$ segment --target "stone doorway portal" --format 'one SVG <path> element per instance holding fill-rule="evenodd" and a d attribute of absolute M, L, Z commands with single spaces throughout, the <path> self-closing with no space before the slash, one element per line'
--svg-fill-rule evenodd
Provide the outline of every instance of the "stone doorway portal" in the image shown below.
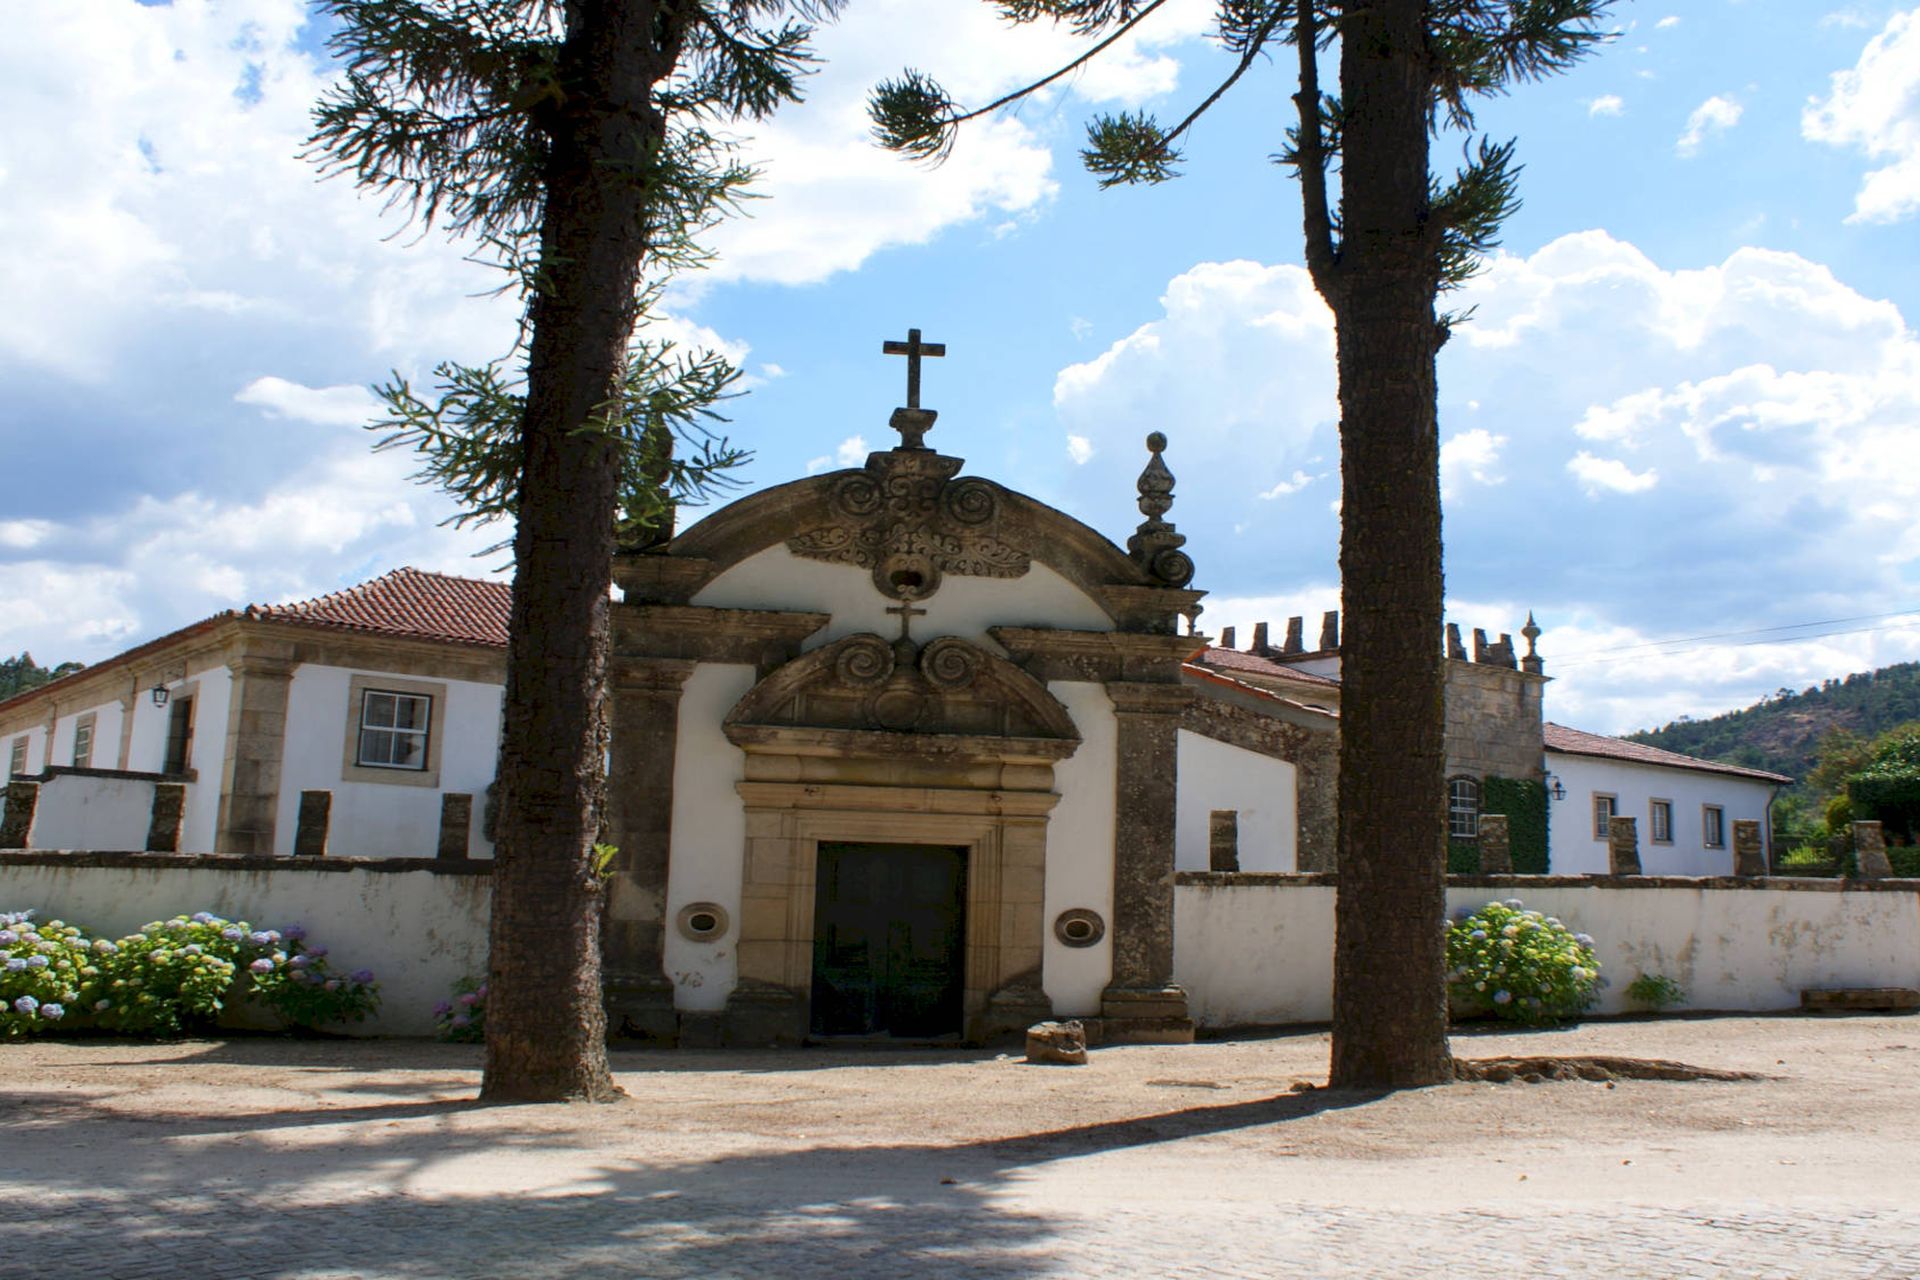
<path fill-rule="evenodd" d="M 816 1036 L 889 1036 L 919 1040 L 961 1035 L 964 1019 L 967 858 L 966 846 L 822 842 L 818 847 L 810 1033 Z"/>

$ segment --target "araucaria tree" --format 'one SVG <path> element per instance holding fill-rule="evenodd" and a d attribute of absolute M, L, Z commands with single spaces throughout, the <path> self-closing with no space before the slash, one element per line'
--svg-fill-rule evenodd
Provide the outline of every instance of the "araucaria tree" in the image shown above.
<path fill-rule="evenodd" d="M 484 1100 L 606 1099 L 618 1094 L 608 1071 L 600 977 L 601 870 L 612 851 L 598 844 L 604 803 L 611 560 L 620 541 L 646 540 L 670 515 L 672 502 L 717 481 L 738 455 L 704 430 L 735 374 L 717 355 L 683 352 L 634 332 L 667 275 L 703 260 L 695 241 L 750 176 L 708 128 L 743 118 L 762 118 L 797 96 L 813 22 L 840 7 L 830 0 L 325 0 L 339 26 L 330 43 L 346 74 L 315 110 L 314 156 L 326 167 L 386 195 L 422 224 L 473 238 L 526 300 L 520 340 L 508 356 L 484 367 L 441 366 L 434 395 L 419 396 L 400 378 L 385 388 L 384 445 L 418 451 L 424 479 L 454 495 L 469 520 L 512 519 L 515 566 L 495 834 Z M 674 437 L 695 447 L 692 458 L 675 457 Z"/>
<path fill-rule="evenodd" d="M 1450 1080 L 1444 953 L 1444 796 L 1441 518 L 1435 361 L 1453 318 L 1436 310 L 1439 294 L 1468 280 L 1517 202 L 1513 143 L 1471 138 L 1466 165 L 1444 183 L 1430 177 L 1430 143 L 1446 129 L 1474 135 L 1473 101 L 1570 66 L 1594 47 L 1609 0 L 1218 0 L 1213 36 L 1232 58 L 1229 72 L 1184 118 L 1168 126 L 1145 112 L 1102 116 L 1089 123 L 1083 160 L 1104 185 L 1160 182 L 1176 175 L 1181 139 L 1201 115 L 1246 74 L 1291 46 L 1296 112 L 1279 159 L 1298 175 L 1304 210 L 1304 260 L 1336 323 L 1342 465 L 1341 566 L 1344 611 L 1332 1084 L 1338 1087 L 1411 1087 Z M 991 0 L 1010 21 L 1063 21 L 1096 44 L 1061 70 L 976 111 L 963 110 L 930 76 L 912 70 L 878 88 L 870 105 L 882 144 L 927 160 L 943 157 L 964 121 L 1021 100 L 1149 20 L 1166 0 Z M 1319 63 L 1338 46 L 1338 94 L 1322 92 Z"/>

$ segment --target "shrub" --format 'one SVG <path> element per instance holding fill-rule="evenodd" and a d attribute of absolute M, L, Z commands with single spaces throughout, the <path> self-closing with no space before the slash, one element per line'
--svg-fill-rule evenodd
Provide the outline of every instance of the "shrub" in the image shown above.
<path fill-rule="evenodd" d="M 1519 898 L 1490 904 L 1449 926 L 1447 939 L 1450 1009 L 1456 1019 L 1486 1016 L 1526 1023 L 1542 1023 L 1570 1017 L 1587 1008 L 1595 999 L 1600 978 L 1591 938 L 1571 932 L 1558 920 L 1524 908 Z"/>
<path fill-rule="evenodd" d="M 81 1006 L 90 985 L 98 975 L 92 943 L 78 929 L 56 919 L 36 926 L 31 911 L 0 913 L 0 1037 L 11 1038 L 54 1028 Z"/>
<path fill-rule="evenodd" d="M 1684 990 L 1676 980 L 1658 974 L 1640 974 L 1625 989 L 1626 996 L 1635 1003 L 1655 1011 L 1683 1003 L 1686 998 Z"/>
<path fill-rule="evenodd" d="M 248 937 L 248 927 L 204 913 L 146 924 L 138 934 L 118 940 L 102 958 L 101 990 L 89 1010 L 97 1024 L 108 1029 L 137 1034 L 176 1035 L 195 1023 L 209 1023 L 218 1014 L 237 971 L 237 962 Z"/>
<path fill-rule="evenodd" d="M 309 1027 L 363 1021 L 379 1006 L 378 988 L 373 971 L 362 969 L 343 975 L 331 970 L 327 948 L 306 944 L 305 931 L 296 925 L 281 931 L 266 931 L 276 950 L 263 952 L 247 964 L 254 997 L 290 1026 Z"/>
<path fill-rule="evenodd" d="M 433 1010 L 440 1038 L 451 1041 L 477 1043 L 484 1041 L 486 983 L 469 976 L 455 983 L 453 998 L 438 1003 Z"/>

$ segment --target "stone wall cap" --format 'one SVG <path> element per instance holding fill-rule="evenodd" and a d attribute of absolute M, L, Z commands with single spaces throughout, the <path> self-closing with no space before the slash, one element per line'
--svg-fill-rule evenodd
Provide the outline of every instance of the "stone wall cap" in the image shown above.
<path fill-rule="evenodd" d="M 252 854 L 164 853 L 139 851 L 47 850 L 0 850 L 0 868 L 33 866 L 175 870 L 206 869 L 216 870 L 339 873 L 355 871 L 398 873 L 424 871 L 439 875 L 490 876 L 493 864 L 490 859 L 343 857 L 339 856 L 309 857 Z"/>

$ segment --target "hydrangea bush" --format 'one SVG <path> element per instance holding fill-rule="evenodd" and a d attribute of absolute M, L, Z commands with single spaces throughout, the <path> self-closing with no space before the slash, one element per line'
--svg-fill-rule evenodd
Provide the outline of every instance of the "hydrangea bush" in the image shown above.
<path fill-rule="evenodd" d="M 433 1009 L 439 1037 L 450 1041 L 479 1043 L 484 1041 L 485 1003 L 488 989 L 486 983 L 468 976 L 455 983 L 453 998 L 438 1003 Z"/>
<path fill-rule="evenodd" d="M 0 1015 L 0 1036 L 50 1030 L 54 1025 L 88 1025 L 127 1034 L 172 1035 L 210 1023 L 235 996 L 251 997 L 294 1027 L 363 1020 L 378 1004 L 378 987 L 370 970 L 338 975 L 328 966 L 325 949 L 306 945 L 300 927 L 261 930 L 205 912 L 148 923 L 139 933 L 114 941 L 86 938 L 82 931 L 57 920 L 35 927 L 31 912 L 0 913 L 0 993 L 7 1003 Z"/>
<path fill-rule="evenodd" d="M 1572 1017 L 1590 1006 L 1596 998 L 1601 979 L 1591 937 L 1570 931 L 1560 920 L 1526 909 L 1518 898 L 1489 904 L 1450 925 L 1447 937 L 1450 1009 L 1456 1019 L 1488 1016 L 1522 1023 L 1542 1023 Z"/>

